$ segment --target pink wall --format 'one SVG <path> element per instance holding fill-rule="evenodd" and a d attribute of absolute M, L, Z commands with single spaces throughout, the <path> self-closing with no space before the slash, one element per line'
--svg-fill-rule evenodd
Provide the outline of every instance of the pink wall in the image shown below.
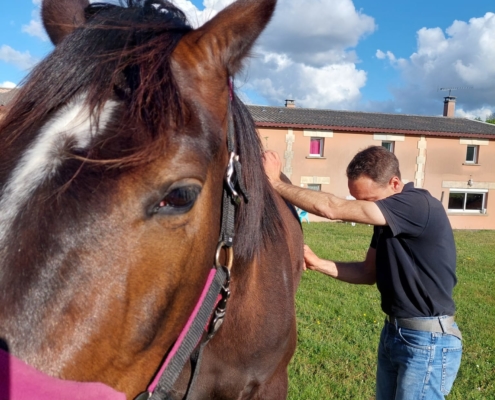
<path fill-rule="evenodd" d="M 487 214 L 465 214 L 447 213 L 454 229 L 495 229 L 495 141 L 490 141 L 488 146 L 480 146 L 479 165 L 464 165 L 467 144 L 460 144 L 460 138 L 448 138 L 426 137 L 426 152 L 425 175 L 423 185 L 432 195 L 440 200 L 443 192 L 443 204 L 447 210 L 450 188 L 444 186 L 444 182 L 454 182 L 461 188 L 489 189 L 487 196 Z M 292 171 L 291 180 L 294 185 L 301 186 L 301 177 L 313 177 L 330 178 L 330 184 L 321 184 L 321 190 L 344 198 L 349 195 L 345 170 L 352 157 L 359 151 L 371 145 L 380 145 L 382 141 L 374 140 L 374 133 L 333 132 L 333 137 L 325 137 L 323 158 L 309 158 L 310 136 L 304 136 L 303 129 L 293 129 L 294 143 L 292 143 Z M 421 136 L 405 136 L 404 141 L 395 141 L 394 151 L 400 162 L 403 181 L 415 182 L 418 157 L 420 153 L 418 146 Z M 287 140 L 288 128 L 258 128 L 260 136 L 266 148 L 277 151 L 286 165 L 285 157 L 288 146 Z M 472 187 L 466 186 L 470 175 L 475 183 Z M 324 219 L 311 215 L 310 221 L 324 221 Z"/>

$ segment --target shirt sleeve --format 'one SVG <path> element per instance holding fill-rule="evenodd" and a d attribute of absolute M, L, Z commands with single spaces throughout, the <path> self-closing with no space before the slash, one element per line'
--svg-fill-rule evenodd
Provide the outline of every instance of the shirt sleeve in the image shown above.
<path fill-rule="evenodd" d="M 374 232 L 372 236 L 371 242 L 369 246 L 369 247 L 374 249 L 376 250 L 378 238 L 378 236 L 376 232 L 376 227 L 374 227 Z"/>
<path fill-rule="evenodd" d="M 415 237 L 419 236 L 425 228 L 429 217 L 429 204 L 424 194 L 417 190 L 405 191 L 375 202 L 383 214 L 395 237 L 400 234 L 409 235 Z"/>

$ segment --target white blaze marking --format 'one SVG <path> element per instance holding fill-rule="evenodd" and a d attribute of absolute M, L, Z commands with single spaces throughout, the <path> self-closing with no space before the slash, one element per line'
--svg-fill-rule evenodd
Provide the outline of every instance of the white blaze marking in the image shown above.
<path fill-rule="evenodd" d="M 100 116 L 98 133 L 92 125 L 89 110 L 85 103 L 85 97 L 80 96 L 58 111 L 55 116 L 42 127 L 34 141 L 23 155 L 13 171 L 4 189 L 0 204 L 0 248 L 1 248 L 13 221 L 18 212 L 23 208 L 28 200 L 39 186 L 53 176 L 62 164 L 61 154 L 67 141 L 75 141 L 76 147 L 82 149 L 86 148 L 97 134 L 103 132 L 110 119 L 112 112 L 116 107 L 117 103 L 111 100 L 106 103 Z"/>

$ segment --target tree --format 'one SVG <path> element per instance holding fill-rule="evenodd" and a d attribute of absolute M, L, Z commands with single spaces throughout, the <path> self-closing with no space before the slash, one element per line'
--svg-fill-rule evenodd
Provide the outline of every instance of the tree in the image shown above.
<path fill-rule="evenodd" d="M 495 124 L 495 113 L 493 113 L 487 117 L 485 122 L 492 124 Z"/>

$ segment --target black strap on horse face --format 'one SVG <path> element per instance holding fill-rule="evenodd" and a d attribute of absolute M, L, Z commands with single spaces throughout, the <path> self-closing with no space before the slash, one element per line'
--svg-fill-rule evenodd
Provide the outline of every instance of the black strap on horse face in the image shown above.
<path fill-rule="evenodd" d="M 197 305 L 193 313 L 176 343 L 167 357 L 162 367 L 146 392 L 139 395 L 135 400 L 165 400 L 170 398 L 170 393 L 186 362 L 190 359 L 192 368 L 190 381 L 187 389 L 186 398 L 190 397 L 199 374 L 202 352 L 209 341 L 220 328 L 224 320 L 228 300 L 230 296 L 230 272 L 234 259 L 233 248 L 235 233 L 235 212 L 243 197 L 247 203 L 248 196 L 242 181 L 241 169 L 235 141 L 235 127 L 232 109 L 233 95 L 233 86 L 229 79 L 230 97 L 228 112 L 228 120 L 227 145 L 229 153 L 229 162 L 226 170 L 223 193 L 222 216 L 221 230 L 215 258 L 215 265 L 212 271 L 202 296 L 202 303 Z M 220 262 L 222 250 L 227 253 L 226 266 Z M 209 327 L 205 334 L 205 326 Z"/>
<path fill-rule="evenodd" d="M 249 200 L 242 178 L 242 168 L 237 151 L 237 146 L 235 134 L 235 128 L 234 117 L 232 109 L 232 105 L 234 98 L 233 83 L 229 79 L 230 99 L 227 115 L 228 119 L 227 146 L 229 154 L 229 161 L 226 172 L 223 195 L 222 218 L 222 224 L 220 237 L 220 241 L 227 247 L 233 247 L 235 232 L 235 215 L 236 209 L 243 199 L 247 203 Z"/>

